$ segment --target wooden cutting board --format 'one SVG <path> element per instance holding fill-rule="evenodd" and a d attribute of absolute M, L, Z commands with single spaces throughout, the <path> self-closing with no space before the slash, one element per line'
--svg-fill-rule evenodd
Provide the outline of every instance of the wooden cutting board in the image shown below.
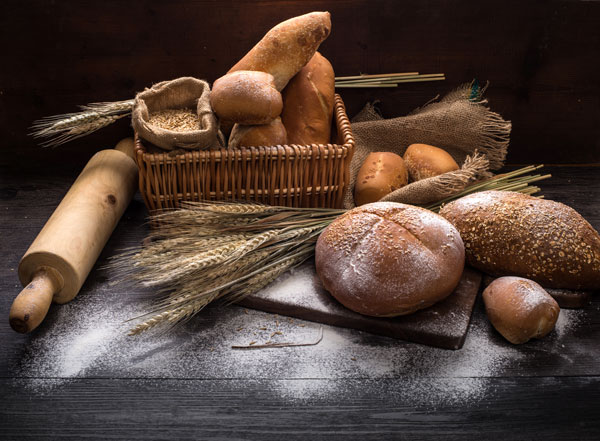
<path fill-rule="evenodd" d="M 465 268 L 459 285 L 449 297 L 429 308 L 410 315 L 393 318 L 377 318 L 360 315 L 344 307 L 331 296 L 323 287 L 315 271 L 314 263 L 307 263 L 281 277 L 267 288 L 257 294 L 247 297 L 237 304 L 250 308 L 339 327 L 351 328 L 399 339 L 447 349 L 460 349 L 464 343 L 473 308 L 482 278 L 481 273 L 470 268 Z"/>

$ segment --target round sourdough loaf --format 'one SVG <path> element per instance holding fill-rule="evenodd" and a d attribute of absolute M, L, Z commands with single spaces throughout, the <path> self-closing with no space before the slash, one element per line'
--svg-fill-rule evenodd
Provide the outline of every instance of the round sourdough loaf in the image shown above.
<path fill-rule="evenodd" d="M 315 252 L 316 270 L 325 288 L 342 304 L 353 311 L 370 316 L 395 316 L 408 314 L 436 303 L 451 294 L 461 278 L 464 265 L 464 247 L 458 231 L 448 222 L 433 212 L 413 206 L 390 202 L 377 202 L 352 209 L 341 216 L 325 229 L 318 239 Z"/>
<path fill-rule="evenodd" d="M 483 298 L 488 318 L 497 331 L 513 344 L 525 343 L 532 338 L 540 338 L 552 331 L 558 318 L 560 310 L 558 303 L 537 283 L 528 279 L 517 277 L 501 277 L 492 282 L 483 292 Z"/>
<path fill-rule="evenodd" d="M 448 220 L 458 229 L 465 244 L 467 260 L 469 264 L 489 274 L 499 276 L 518 276 L 534 280 L 547 288 L 586 289 L 593 290 L 600 289 L 600 236 L 588 222 L 572 208 L 560 203 L 514 192 L 502 191 L 485 191 L 468 195 L 446 205 L 440 210 L 440 214 Z"/>

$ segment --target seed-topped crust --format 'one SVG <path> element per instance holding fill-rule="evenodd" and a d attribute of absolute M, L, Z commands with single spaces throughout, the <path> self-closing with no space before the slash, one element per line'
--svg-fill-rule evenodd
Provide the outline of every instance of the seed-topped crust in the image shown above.
<path fill-rule="evenodd" d="M 489 274 L 500 276 L 509 275 L 529 278 L 548 288 L 587 289 L 600 289 L 600 236 L 588 222 L 573 209 L 561 203 L 537 198 L 519 193 L 502 191 L 485 191 L 466 196 L 443 207 L 439 212 L 458 229 L 465 244 L 467 263 Z"/>

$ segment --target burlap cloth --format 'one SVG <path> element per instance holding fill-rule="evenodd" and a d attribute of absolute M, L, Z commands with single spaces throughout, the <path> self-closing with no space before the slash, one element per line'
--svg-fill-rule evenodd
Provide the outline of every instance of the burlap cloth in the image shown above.
<path fill-rule="evenodd" d="M 504 164 L 511 131 L 511 123 L 487 107 L 487 100 L 483 99 L 484 89 L 480 89 L 477 83 L 462 86 L 438 101 L 433 101 L 405 116 L 385 120 L 377 111 L 373 104 L 369 104 L 357 115 L 352 120 L 352 128 L 356 143 L 356 147 L 350 166 L 350 184 L 344 196 L 344 207 L 349 209 L 355 206 L 353 194 L 357 173 L 369 153 L 387 151 L 402 155 L 410 144 L 417 143 L 429 144 L 446 150 L 455 160 L 461 166 L 459 170 L 411 183 L 385 196 L 382 200 L 418 205 L 434 203 L 459 192 L 477 180 L 491 176 L 490 170 L 497 170 Z"/>
<path fill-rule="evenodd" d="M 223 142 L 218 132 L 218 124 L 209 102 L 210 87 L 207 82 L 191 77 L 183 77 L 158 83 L 136 95 L 132 115 L 132 125 L 141 138 L 157 146 L 167 150 L 182 149 L 204 149 L 221 146 Z M 189 108 L 195 109 L 200 122 L 201 129 L 183 132 L 165 129 L 149 123 L 150 114 L 161 110 Z"/>

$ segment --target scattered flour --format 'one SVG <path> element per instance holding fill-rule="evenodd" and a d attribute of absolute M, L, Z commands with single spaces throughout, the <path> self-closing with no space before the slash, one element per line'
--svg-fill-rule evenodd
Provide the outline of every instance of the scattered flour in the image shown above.
<path fill-rule="evenodd" d="M 315 346 L 233 350 L 231 345 L 247 345 L 251 342 L 314 342 L 318 337 L 322 325 L 233 306 L 209 308 L 190 321 L 166 333 L 152 332 L 135 337 L 125 335 L 133 323 L 125 321 L 143 312 L 148 305 L 134 295 L 124 298 L 107 287 L 83 294 L 70 303 L 53 307 L 47 321 L 30 339 L 20 366 L 22 376 L 30 378 L 28 386 L 39 391 L 58 387 L 69 379 L 91 377 L 153 379 L 227 379 L 265 382 L 279 395 L 292 401 L 319 400 L 364 394 L 366 384 L 370 393 L 393 391 L 397 399 L 420 405 L 445 405 L 482 399 L 491 392 L 486 379 L 507 371 L 513 372 L 528 361 L 522 347 L 509 344 L 488 323 L 481 306 L 474 315 L 464 348 L 457 351 L 438 349 L 340 328 L 322 326 L 323 340 Z M 568 352 L 564 343 L 579 328 L 582 310 L 562 310 L 554 333 L 536 343 L 540 349 L 558 355 Z M 277 286 L 282 295 L 290 295 L 306 286 L 307 276 L 302 270 L 283 277 Z M 574 355 L 566 354 L 565 363 Z"/>

